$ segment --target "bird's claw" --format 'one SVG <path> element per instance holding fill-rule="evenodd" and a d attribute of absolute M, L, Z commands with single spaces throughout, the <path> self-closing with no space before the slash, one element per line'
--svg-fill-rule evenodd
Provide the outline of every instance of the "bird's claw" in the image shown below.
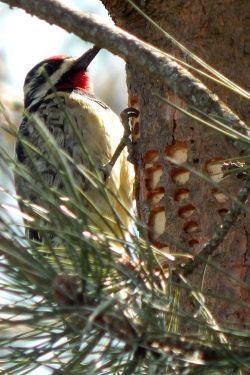
<path fill-rule="evenodd" d="M 121 112 L 120 117 L 121 118 L 124 129 L 124 136 L 127 135 L 128 137 L 131 133 L 130 126 L 129 122 L 130 118 L 137 117 L 139 116 L 139 111 L 136 109 L 132 107 L 128 107 Z"/>
<path fill-rule="evenodd" d="M 133 153 L 132 142 L 130 138 L 131 133 L 129 121 L 131 117 L 138 117 L 139 113 L 140 112 L 136 109 L 132 107 L 129 107 L 122 111 L 120 115 L 123 127 L 124 127 L 124 134 L 111 159 L 106 165 L 99 167 L 99 170 L 103 177 L 103 181 L 105 182 L 107 180 L 111 173 L 112 169 L 116 162 L 116 161 L 125 147 L 127 146 L 129 156 L 127 160 L 133 163 L 133 156 L 132 158 Z"/>
<path fill-rule="evenodd" d="M 136 109 L 132 107 L 129 107 L 122 111 L 120 115 L 124 129 L 124 133 L 123 137 L 124 141 L 124 145 L 127 146 L 128 156 L 127 160 L 131 163 L 134 164 L 133 148 L 133 144 L 130 138 L 131 133 L 130 124 L 130 119 L 134 117 L 136 117 L 135 118 L 139 116 L 139 111 Z"/>
<path fill-rule="evenodd" d="M 105 165 L 99 167 L 98 169 L 104 182 L 107 180 L 111 173 L 113 166 L 110 162 Z"/>

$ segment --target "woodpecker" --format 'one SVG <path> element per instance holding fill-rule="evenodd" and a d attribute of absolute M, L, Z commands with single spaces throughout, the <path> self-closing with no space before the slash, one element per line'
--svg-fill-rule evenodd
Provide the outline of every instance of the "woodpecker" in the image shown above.
<path fill-rule="evenodd" d="M 78 58 L 61 55 L 43 60 L 30 70 L 25 79 L 24 86 L 24 100 L 25 114 L 20 126 L 16 150 L 17 159 L 29 171 L 34 170 L 34 160 L 30 159 L 24 147 L 22 139 L 27 141 L 39 150 L 41 154 L 35 154 L 35 167 L 48 187 L 52 187 L 64 193 L 64 186 L 58 169 L 54 167 L 47 161 L 45 144 L 36 128 L 34 118 L 39 118 L 56 140 L 57 145 L 65 151 L 74 161 L 75 165 L 83 165 L 86 169 L 94 170 L 90 160 L 94 163 L 94 167 L 102 169 L 105 165 L 111 167 L 110 175 L 106 181 L 107 187 L 112 191 L 111 200 L 112 207 L 127 226 L 130 219 L 115 197 L 119 197 L 129 211 L 132 202 L 133 168 L 127 161 L 126 150 L 122 151 L 116 162 L 117 154 L 117 147 L 123 138 L 124 128 L 120 119 L 109 107 L 94 95 L 90 76 L 87 70 L 88 66 L 100 50 L 96 45 Z M 96 204 L 99 210 L 104 217 L 112 216 L 110 206 L 93 184 L 81 174 L 73 170 L 73 174 L 78 185 Z M 40 201 L 35 191 L 25 179 L 17 174 L 16 179 L 17 192 L 22 198 L 39 205 Z M 92 217 L 94 222 L 99 221 L 100 228 L 107 232 L 107 227 L 94 211 Z M 113 222 L 113 229 L 116 234 L 119 230 Z M 91 213 L 91 206 L 84 202 L 87 207 Z M 73 129 L 77 130 L 77 137 Z M 81 147 L 83 143 L 85 150 Z M 115 158 L 111 159 L 115 153 Z"/>

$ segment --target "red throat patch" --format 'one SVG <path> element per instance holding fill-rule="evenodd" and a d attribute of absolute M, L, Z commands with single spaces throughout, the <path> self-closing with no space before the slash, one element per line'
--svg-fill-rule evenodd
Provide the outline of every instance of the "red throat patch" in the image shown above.
<path fill-rule="evenodd" d="M 79 71 L 73 76 L 72 76 L 71 80 L 64 82 L 63 82 L 58 85 L 57 86 L 58 89 L 69 89 L 76 88 L 87 91 L 90 93 L 92 93 L 92 86 L 89 74 L 85 71 Z"/>
<path fill-rule="evenodd" d="M 89 74 L 85 70 L 85 72 L 80 71 L 76 73 L 72 80 L 73 87 L 82 89 L 88 91 L 92 91 L 92 87 Z"/>

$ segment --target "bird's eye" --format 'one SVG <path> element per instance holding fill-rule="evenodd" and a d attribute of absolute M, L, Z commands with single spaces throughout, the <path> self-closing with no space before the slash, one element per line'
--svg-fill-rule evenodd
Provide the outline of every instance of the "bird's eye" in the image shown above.
<path fill-rule="evenodd" d="M 63 61 L 64 60 L 56 60 L 54 61 L 48 61 L 48 62 L 44 67 L 46 70 L 46 74 L 47 72 L 48 76 L 50 76 L 54 73 L 59 70 L 61 65 L 62 65 Z"/>

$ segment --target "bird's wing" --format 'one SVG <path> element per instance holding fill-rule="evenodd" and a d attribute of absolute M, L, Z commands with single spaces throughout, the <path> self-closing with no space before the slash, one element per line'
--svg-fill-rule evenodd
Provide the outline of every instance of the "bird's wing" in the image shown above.
<path fill-rule="evenodd" d="M 56 140 L 59 147 L 64 148 L 65 139 L 64 126 L 65 117 L 62 110 L 58 107 L 58 103 L 54 100 L 47 100 L 38 104 L 40 106 L 34 110 L 36 111 L 30 111 L 28 116 L 24 118 L 19 128 L 18 139 L 16 146 L 16 157 L 18 161 L 26 169 L 26 178 L 20 175 L 17 167 L 16 178 L 15 177 L 17 193 L 23 198 L 37 202 L 37 197 L 36 186 L 43 183 L 49 187 L 54 186 L 59 188 L 58 169 L 51 162 L 49 152 L 46 143 L 39 132 L 34 114 L 44 123 L 46 127 Z"/>
<path fill-rule="evenodd" d="M 92 106 L 88 106 L 88 102 L 82 103 L 61 94 L 38 103 L 29 108 L 29 116 L 24 118 L 19 129 L 19 137 L 23 140 L 18 140 L 16 147 L 16 153 L 17 159 L 26 169 L 28 174 L 30 173 L 28 180 L 16 173 L 16 186 L 18 194 L 23 198 L 37 202 L 39 194 L 35 191 L 36 186 L 43 184 L 47 187 L 52 187 L 63 192 L 65 189 L 62 183 L 62 179 L 60 175 L 60 165 L 55 165 L 56 161 L 51 154 L 45 141 L 39 132 L 34 115 L 41 120 L 54 138 L 58 147 L 65 151 L 72 159 L 74 163 L 70 163 L 70 169 L 76 184 L 86 191 L 91 190 L 92 186 L 83 174 L 79 172 L 78 167 L 82 165 L 93 172 L 93 167 L 98 167 L 108 162 L 111 152 L 110 143 L 100 117 L 96 115 L 92 111 Z M 29 179 L 33 179 L 32 184 Z M 103 111 L 107 112 L 102 106 Z M 28 142 L 31 147 L 27 146 Z"/>

